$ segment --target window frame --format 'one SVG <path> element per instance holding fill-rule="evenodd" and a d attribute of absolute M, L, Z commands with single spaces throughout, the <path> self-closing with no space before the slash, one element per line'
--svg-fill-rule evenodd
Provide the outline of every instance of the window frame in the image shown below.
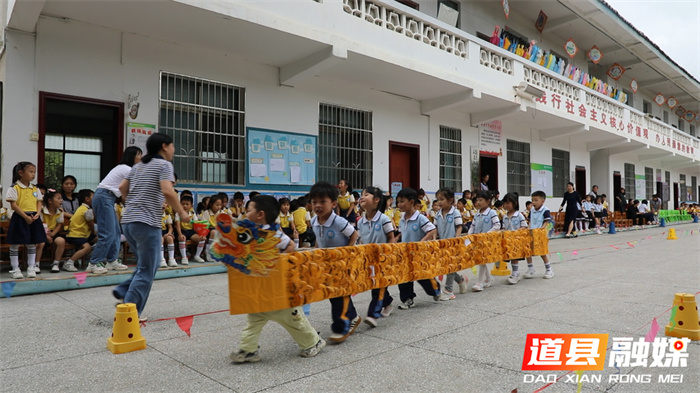
<path fill-rule="evenodd" d="M 624 163 L 624 184 L 625 192 L 627 197 L 632 200 L 636 199 L 636 189 L 635 164 L 629 163 Z"/>
<path fill-rule="evenodd" d="M 459 128 L 440 125 L 439 147 L 440 155 L 439 160 L 439 188 L 450 187 L 456 194 L 462 190 L 463 163 L 462 148 L 462 130 Z M 453 158 L 452 163 L 455 165 L 447 165 L 447 159 L 451 157 Z M 447 178 L 447 172 L 454 172 L 453 178 Z M 455 136 L 456 138 L 449 138 Z"/>
<path fill-rule="evenodd" d="M 564 195 L 567 189 L 566 185 L 570 180 L 570 152 L 565 150 L 557 149 L 552 148 L 552 170 L 553 192 L 553 196 Z M 565 153 L 566 158 L 556 156 L 561 153 Z M 559 161 L 563 162 L 560 164 L 555 163 Z M 557 166 L 562 165 L 562 169 Z M 561 174 L 563 177 L 559 178 Z"/>
<path fill-rule="evenodd" d="M 529 142 L 523 142 L 511 139 L 507 139 L 506 157 L 507 179 L 507 188 L 508 192 L 516 192 L 522 196 L 530 195 L 531 191 L 531 150 Z M 512 159 L 516 154 L 523 154 L 523 160 L 519 161 Z"/>

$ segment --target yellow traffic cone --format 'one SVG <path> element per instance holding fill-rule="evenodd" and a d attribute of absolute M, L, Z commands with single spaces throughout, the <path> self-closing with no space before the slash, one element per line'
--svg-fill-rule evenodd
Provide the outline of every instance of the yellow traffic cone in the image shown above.
<path fill-rule="evenodd" d="M 677 238 L 676 233 L 674 228 L 670 228 L 669 231 L 668 235 L 667 240 L 677 240 Z"/>
<path fill-rule="evenodd" d="M 680 338 L 688 338 L 692 340 L 700 340 L 700 320 L 696 301 L 694 295 L 686 293 L 676 293 L 673 305 L 675 309 L 671 314 L 671 319 L 669 323 L 665 328 L 665 335 Z"/>
<path fill-rule="evenodd" d="M 510 276 L 512 273 L 510 269 L 508 267 L 508 262 L 506 261 L 501 261 L 497 264 L 500 266 L 496 267 L 495 267 L 491 270 L 491 274 L 497 276 Z"/>
<path fill-rule="evenodd" d="M 146 348 L 146 339 L 141 335 L 140 328 L 140 323 L 135 303 L 127 303 L 125 304 L 119 304 L 116 309 L 113 327 L 112 336 L 107 341 L 107 347 L 112 353 L 116 354 L 129 352 L 144 349 Z"/>

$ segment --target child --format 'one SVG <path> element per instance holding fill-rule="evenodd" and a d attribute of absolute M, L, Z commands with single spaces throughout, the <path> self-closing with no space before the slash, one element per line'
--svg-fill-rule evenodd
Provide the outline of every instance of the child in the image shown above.
<path fill-rule="evenodd" d="M 36 166 L 29 162 L 23 161 L 13 166 L 13 186 L 8 190 L 5 198 L 14 212 L 10 221 L 6 240 L 10 247 L 9 253 L 12 270 L 10 272 L 12 279 L 24 279 L 19 266 L 19 248 L 23 243 L 27 250 L 27 278 L 36 278 L 35 264 L 37 245 L 46 242 L 46 233 L 39 215 L 41 211 L 43 197 L 39 190 L 30 182 L 35 178 Z"/>
<path fill-rule="evenodd" d="M 525 217 L 519 210 L 519 203 L 518 201 L 519 197 L 517 193 L 507 193 L 502 200 L 506 213 L 503 219 L 503 229 L 507 231 L 514 231 L 528 228 L 528 223 Z M 516 284 L 520 279 L 518 268 L 519 260 L 516 259 L 510 260 L 512 269 L 512 275 L 506 280 L 511 284 Z"/>
<path fill-rule="evenodd" d="M 431 223 L 435 224 L 435 219 L 437 214 L 440 209 L 436 198 L 436 200 L 433 201 L 431 211 L 430 209 L 428 217 L 431 222 Z"/>
<path fill-rule="evenodd" d="M 456 208 L 459 213 L 462 220 L 463 226 L 463 232 L 469 230 L 471 223 L 472 219 L 472 215 L 470 211 L 466 207 L 468 201 L 471 202 L 470 200 L 466 200 L 463 198 L 461 198 L 457 201 Z"/>
<path fill-rule="evenodd" d="M 589 193 L 585 198 L 585 199 L 582 203 L 582 210 L 584 213 L 585 220 L 583 220 L 584 227 L 583 230 L 588 232 L 590 223 L 593 219 L 593 208 L 592 197 Z"/>
<path fill-rule="evenodd" d="M 290 238 L 294 238 L 294 233 L 296 230 L 293 218 L 290 212 L 290 200 L 287 198 L 282 198 L 278 200 L 280 206 L 279 221 L 281 230 Z"/>
<path fill-rule="evenodd" d="M 201 202 L 198 203 L 197 208 L 197 213 L 198 215 L 202 215 L 208 208 L 209 202 L 211 197 L 204 197 Z"/>
<path fill-rule="evenodd" d="M 357 225 L 360 239 L 362 244 L 381 243 L 395 243 L 394 232 L 394 228 L 391 219 L 384 214 L 385 204 L 384 196 L 379 188 L 375 187 L 369 187 L 364 190 L 359 202 L 361 207 L 365 213 L 359 221 Z M 373 327 L 377 327 L 377 318 L 384 317 L 388 317 L 393 310 L 392 304 L 393 299 L 389 293 L 388 288 L 378 288 L 371 291 L 372 299 L 369 306 L 367 316 L 364 322 Z"/>
<path fill-rule="evenodd" d="M 435 221 L 435 225 L 437 228 L 437 235 L 439 239 L 446 239 L 460 236 L 463 228 L 462 217 L 459 211 L 454 208 L 454 193 L 452 189 L 448 188 L 441 188 L 436 194 L 437 202 L 439 206 Z M 440 300 L 451 300 L 455 299 L 452 289 L 454 282 L 458 283 L 460 293 L 463 294 L 467 292 L 467 285 L 468 279 L 457 272 L 448 273 L 445 283 L 445 287 Z"/>
<path fill-rule="evenodd" d="M 231 202 L 231 208 L 230 208 L 233 219 L 244 219 L 241 217 L 245 217 L 244 204 L 244 196 L 242 192 L 238 191 L 234 193 L 233 198 Z"/>
<path fill-rule="evenodd" d="M 398 229 L 401 217 L 401 213 L 398 208 L 394 207 L 394 198 L 390 195 L 386 195 L 386 205 L 385 214 L 391 219 L 395 229 L 394 234 L 395 238 L 400 233 Z"/>
<path fill-rule="evenodd" d="M 601 234 L 600 224 L 603 217 L 603 207 L 602 200 L 601 196 L 597 196 L 595 199 L 595 203 L 593 204 L 592 211 L 595 223 L 596 232 L 597 234 Z"/>
<path fill-rule="evenodd" d="M 167 202 L 163 204 L 162 224 L 162 228 L 161 258 L 159 268 L 173 267 L 177 267 L 177 263 L 174 257 L 174 245 L 173 224 L 173 220 L 171 214 L 167 212 L 172 210 L 168 208 Z M 163 245 L 167 245 L 168 258 L 167 265 L 164 255 Z"/>
<path fill-rule="evenodd" d="M 415 190 L 411 188 L 403 188 L 397 195 L 397 204 L 403 215 L 400 221 L 400 238 L 401 242 L 411 242 L 435 240 L 436 232 L 436 227 L 422 214 L 417 210 L 421 203 Z M 401 304 L 398 309 L 406 310 L 415 306 L 415 302 L 414 281 L 399 284 Z M 435 278 L 418 280 L 418 281 L 428 295 L 432 296 L 435 301 L 440 301 L 440 284 Z"/>
<path fill-rule="evenodd" d="M 60 193 L 52 189 L 48 189 L 44 197 L 44 205 L 41 217 L 46 227 L 46 236 L 47 240 L 45 244 L 55 246 L 54 258 L 51 269 L 52 274 L 60 272 L 59 265 L 65 249 L 65 239 L 59 236 L 63 226 L 64 220 L 63 211 L 61 207 L 63 201 Z M 37 248 L 37 255 L 41 255 L 44 245 Z"/>
<path fill-rule="evenodd" d="M 532 202 L 530 201 L 526 201 L 525 208 L 525 209 L 522 213 L 525 218 L 529 221 L 529 218 L 530 210 L 532 206 Z"/>
<path fill-rule="evenodd" d="M 491 198 L 490 192 L 481 190 L 475 193 L 475 206 L 478 210 L 474 218 L 468 234 L 488 233 L 500 230 L 501 226 L 497 212 L 490 208 Z M 472 291 L 479 292 L 486 288 L 490 287 L 493 281 L 488 264 L 483 264 L 478 266 L 478 282 L 472 287 Z"/>
<path fill-rule="evenodd" d="M 535 229 L 547 226 L 551 221 L 551 215 L 549 209 L 544 204 L 546 199 L 546 195 L 544 191 L 540 191 L 538 190 L 531 194 L 533 205 L 530 214 L 530 229 Z M 542 255 L 541 257 L 545 265 L 545 274 L 543 278 L 550 279 L 554 277 L 554 274 L 549 261 L 548 255 Z M 532 257 L 527 257 L 528 271 L 525 273 L 524 278 L 529 279 L 534 277 L 535 271 L 532 261 Z"/>
<path fill-rule="evenodd" d="M 307 197 L 301 197 L 291 203 L 292 209 L 292 215 L 297 235 L 302 246 L 303 247 L 313 247 L 315 244 L 315 237 L 313 231 L 309 229 L 311 217 L 306 208 L 307 202 Z"/>
<path fill-rule="evenodd" d="M 75 211 L 70 221 L 66 242 L 73 245 L 77 250 L 63 266 L 64 270 L 73 272 L 78 270 L 75 267 L 75 262 L 90 253 L 92 249 L 91 245 L 96 239 L 94 232 L 94 213 L 91 208 L 92 200 L 94 194 L 92 190 L 87 189 L 83 189 L 78 192 L 78 198 L 80 205 Z M 96 274 L 105 274 L 107 270 L 102 263 L 95 264 L 89 263 L 84 272 Z"/>
<path fill-rule="evenodd" d="M 335 214 L 337 207 L 339 194 L 338 189 L 329 183 L 321 181 L 312 186 L 310 193 L 311 203 L 316 216 L 312 218 L 311 225 L 317 240 L 317 247 L 324 248 L 348 246 L 354 245 L 358 237 L 354 227 L 350 225 L 346 219 Z M 344 342 L 351 334 L 352 335 L 362 319 L 357 313 L 350 296 L 346 296 L 330 299 L 333 322 L 331 326 L 332 333 L 328 340 L 332 343 L 337 344 Z"/>
<path fill-rule="evenodd" d="M 198 220 L 198 217 L 193 208 L 193 197 L 185 195 L 181 197 L 180 201 L 183 208 L 188 214 L 190 218 L 189 222 L 182 222 L 182 221 L 178 213 L 175 214 L 175 229 L 177 233 L 179 249 L 181 256 L 181 265 L 188 265 L 189 261 L 186 248 L 187 241 L 190 240 L 197 244 L 197 257 L 192 258 L 194 262 L 204 262 L 199 255 L 203 249 L 206 241 L 194 232 L 193 226 L 193 222 Z"/>
<path fill-rule="evenodd" d="M 430 200 L 427 196 L 424 190 L 425 189 L 420 188 L 417 192 L 418 198 L 420 202 L 419 207 L 419 212 L 427 217 L 429 216 L 428 209 L 429 211 Z"/>
<path fill-rule="evenodd" d="M 209 249 L 213 238 L 216 231 L 212 228 L 216 228 L 216 216 L 220 211 L 222 207 L 222 200 L 220 195 L 214 195 L 209 198 L 209 203 L 206 210 L 202 213 L 201 218 L 203 220 L 208 221 L 208 226 L 210 230 L 205 248 L 205 255 L 209 255 Z M 198 247 L 198 251 L 195 255 L 195 262 L 199 256 L 199 252 L 201 252 Z M 211 260 L 210 257 L 206 259 Z"/>
<path fill-rule="evenodd" d="M 266 323 L 271 320 L 278 323 L 288 331 L 300 348 L 299 357 L 315 357 L 327 343 L 318 336 L 317 332 L 310 324 L 301 307 L 293 307 L 287 309 L 257 313 L 247 314 L 247 324 L 242 333 L 238 352 L 231 353 L 230 358 L 234 363 L 256 362 L 260 361 L 258 341 L 262 330 Z M 275 197 L 259 195 L 252 199 L 249 204 L 246 213 L 247 219 L 262 227 L 262 229 L 270 229 L 279 215 L 279 205 Z M 282 252 L 292 252 L 295 248 L 294 243 L 278 229 L 275 235 L 280 240 L 276 247 Z"/>
<path fill-rule="evenodd" d="M 229 208 L 229 199 L 228 195 L 224 192 L 220 192 L 218 195 L 221 197 L 222 203 L 222 207 L 220 212 L 225 214 L 232 215 L 232 213 L 230 209 Z"/>
<path fill-rule="evenodd" d="M 354 197 L 352 188 L 350 184 L 348 184 L 346 180 L 342 179 L 338 183 L 339 194 L 337 201 L 337 206 L 335 209 L 335 213 L 346 220 L 354 227 L 356 224 L 356 213 L 355 209 L 356 205 L 356 198 Z"/>

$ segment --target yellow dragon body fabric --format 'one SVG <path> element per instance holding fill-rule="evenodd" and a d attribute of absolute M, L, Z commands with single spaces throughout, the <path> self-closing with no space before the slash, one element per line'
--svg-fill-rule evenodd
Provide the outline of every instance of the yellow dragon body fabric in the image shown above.
<path fill-rule="evenodd" d="M 240 314 L 262 312 L 288 308 L 326 299 L 354 294 L 411 281 L 430 278 L 466 269 L 478 265 L 503 260 L 524 258 L 528 256 L 548 254 L 548 239 L 546 229 L 494 232 L 426 242 L 386 244 L 374 244 L 324 249 L 316 249 L 280 254 L 274 228 L 266 230 L 247 220 L 235 222 L 228 215 L 222 214 L 217 217 L 216 233 L 210 252 L 213 259 L 223 263 L 228 267 L 230 314 Z"/>

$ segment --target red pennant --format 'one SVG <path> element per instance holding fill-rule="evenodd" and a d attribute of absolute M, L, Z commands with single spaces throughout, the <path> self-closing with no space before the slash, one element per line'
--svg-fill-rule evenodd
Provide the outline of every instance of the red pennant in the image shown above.
<path fill-rule="evenodd" d="M 609 246 L 615 249 L 615 250 L 619 250 L 619 248 L 613 245 L 611 245 Z"/>
<path fill-rule="evenodd" d="M 645 339 L 646 342 L 654 342 L 654 340 L 657 334 L 660 329 L 657 322 L 656 318 L 653 318 L 649 332 L 646 334 Z"/>
<path fill-rule="evenodd" d="M 626 243 L 632 248 L 634 248 L 634 247 L 633 243 L 629 242 Z"/>
<path fill-rule="evenodd" d="M 189 336 L 191 337 L 191 335 L 190 330 L 193 323 L 193 315 L 189 315 L 189 316 L 180 317 L 176 318 L 176 322 L 181 329 L 182 330 Z"/>
<path fill-rule="evenodd" d="M 80 272 L 78 273 L 73 273 L 73 274 L 77 281 L 79 285 L 84 283 L 86 280 L 87 273 L 85 272 Z"/>

